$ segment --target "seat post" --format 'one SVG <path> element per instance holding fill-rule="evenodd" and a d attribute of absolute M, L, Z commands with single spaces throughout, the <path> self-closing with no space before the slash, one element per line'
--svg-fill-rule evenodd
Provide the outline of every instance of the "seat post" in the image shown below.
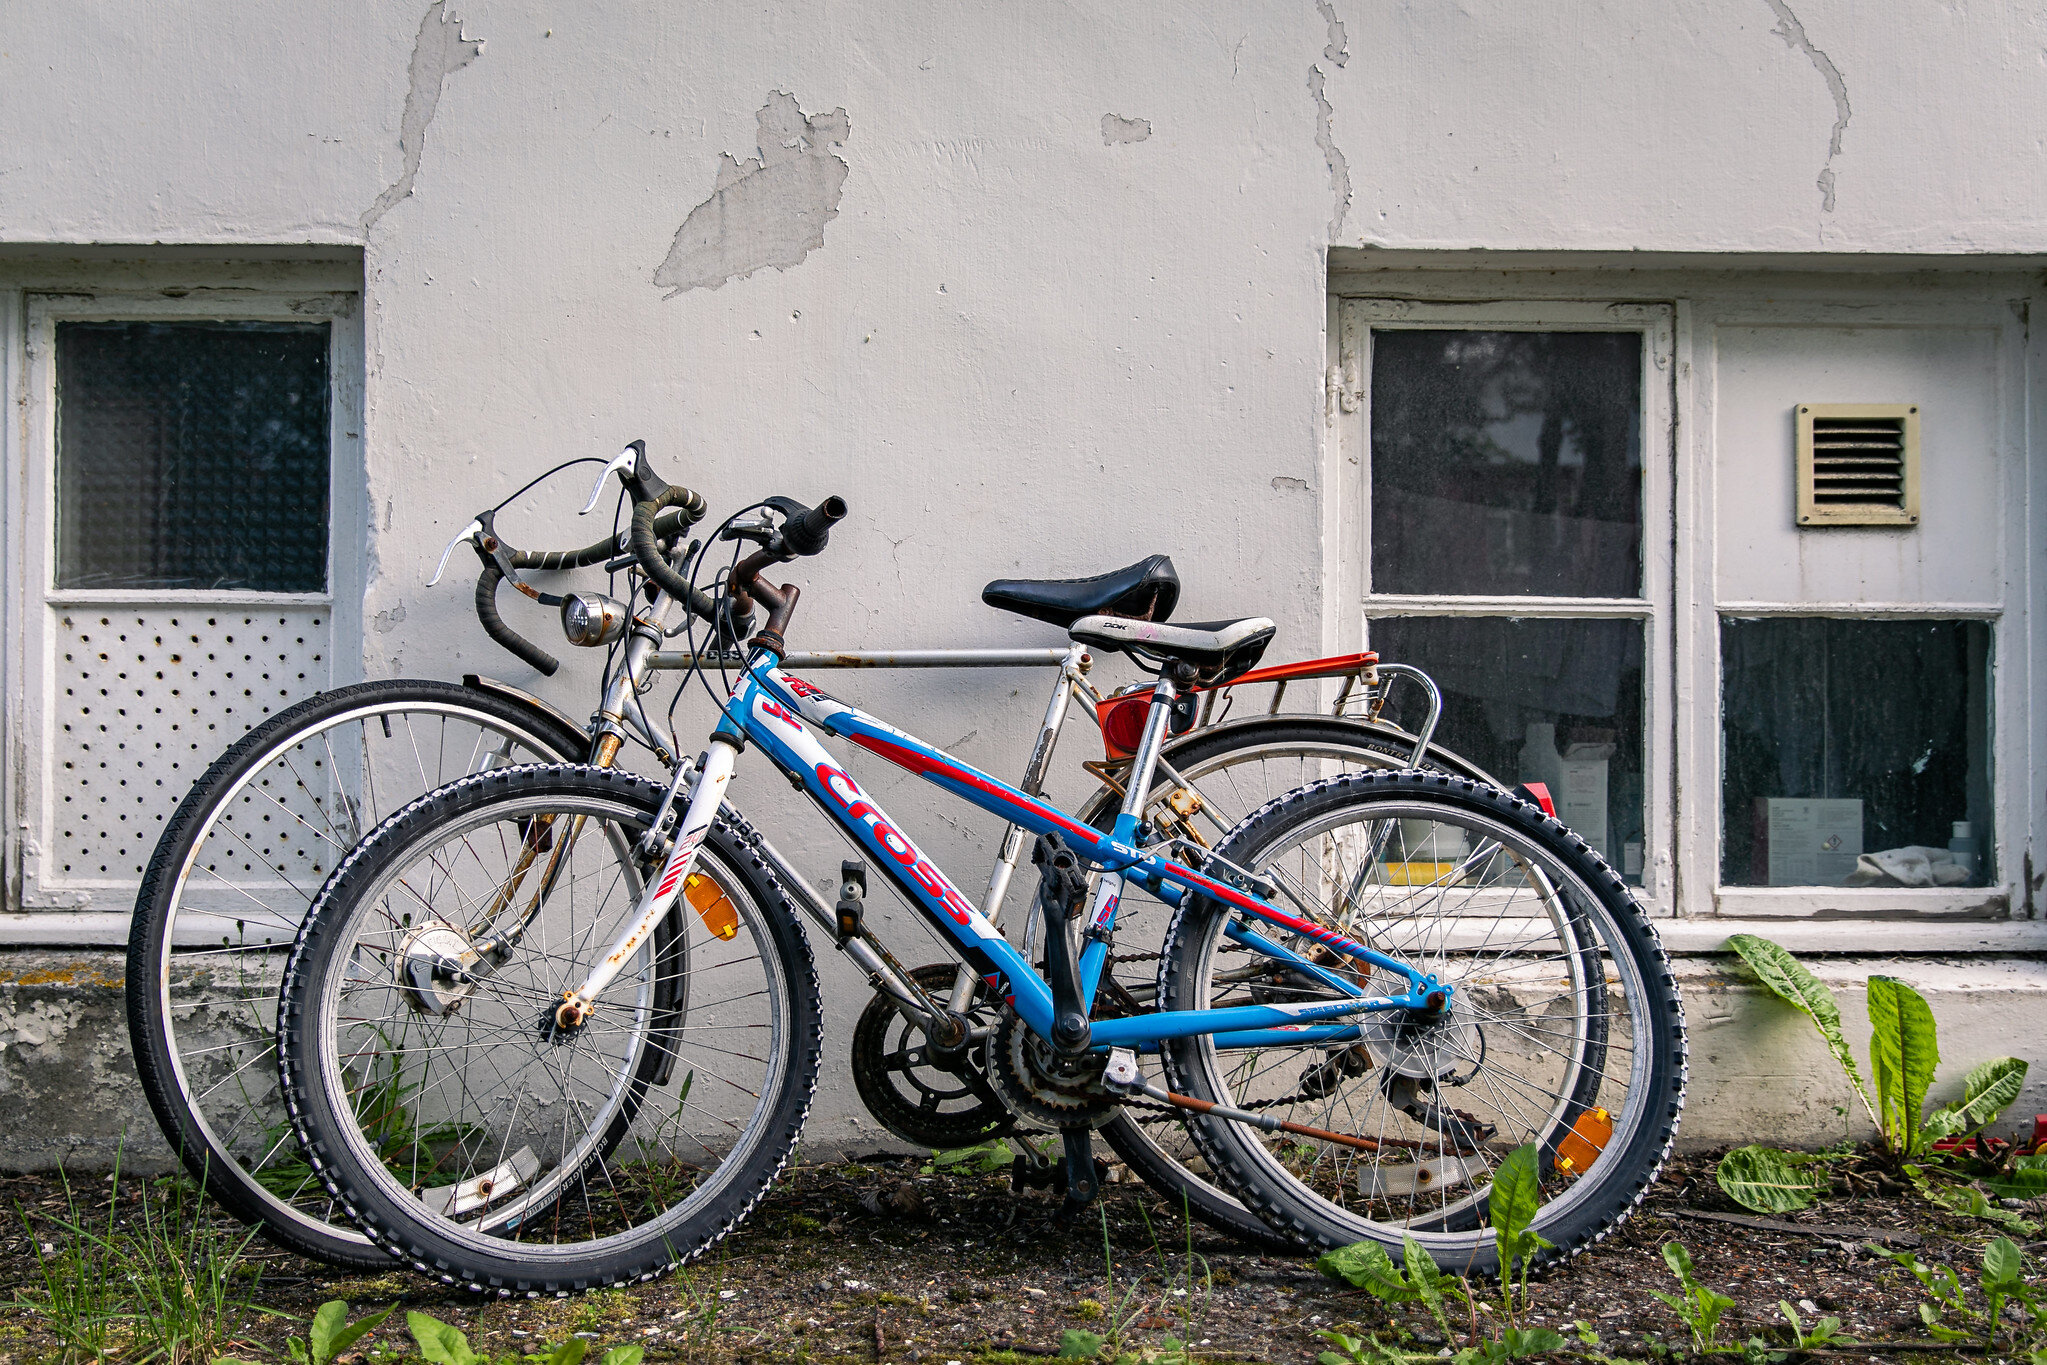
<path fill-rule="evenodd" d="M 1160 754 L 1174 703 L 1180 695 L 1180 686 L 1191 681 L 1194 670 L 1189 665 L 1174 660 L 1163 669 L 1153 690 L 1144 733 L 1127 775 L 1121 814 L 1134 820 L 1140 816 Z M 1117 833 L 1118 838 L 1134 837 L 1134 827 L 1119 818 Z"/>

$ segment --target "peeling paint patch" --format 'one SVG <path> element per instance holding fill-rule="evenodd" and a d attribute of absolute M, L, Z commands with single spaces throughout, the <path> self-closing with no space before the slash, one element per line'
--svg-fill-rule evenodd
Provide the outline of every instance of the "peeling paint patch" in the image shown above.
<path fill-rule="evenodd" d="M 1324 74 L 1319 66 L 1311 65 L 1308 75 L 1308 87 L 1317 107 L 1316 144 L 1323 154 L 1328 167 L 1334 211 L 1327 231 L 1332 243 L 1338 238 L 1347 215 L 1352 196 L 1352 187 L 1346 158 L 1333 139 L 1333 109 L 1326 96 Z"/>
<path fill-rule="evenodd" d="M 1331 0 L 1317 0 L 1317 10 L 1324 19 L 1327 31 L 1327 40 L 1323 54 L 1324 59 L 1339 67 L 1346 65 L 1349 58 L 1346 27 L 1338 17 Z"/>
<path fill-rule="evenodd" d="M 1836 204 L 1835 177 L 1832 162 L 1841 153 L 1845 131 L 1853 114 L 1843 75 L 1830 57 L 1812 43 L 1802 23 L 1785 0 L 1764 0 L 1780 21 L 1774 31 L 1793 50 L 1804 54 L 1824 80 L 1835 106 L 1836 116 L 1832 127 L 1827 159 L 1815 181 L 1822 195 L 1822 213 L 1833 213 Z"/>
<path fill-rule="evenodd" d="M 1276 491 L 1308 491 L 1310 486 L 1307 480 L 1296 477 L 1286 476 L 1276 476 L 1270 479 L 1270 487 Z"/>
<path fill-rule="evenodd" d="M 1320 64 L 1310 64 L 1307 84 L 1317 112 L 1315 141 L 1328 167 L 1334 209 L 1328 230 L 1330 242 L 1336 241 L 1346 220 L 1353 193 L 1347 159 L 1335 142 L 1333 132 L 1333 109 L 1327 97 L 1325 72 Z M 1349 59 L 1346 28 L 1337 15 L 1332 0 L 1317 0 L 1317 9 L 1325 24 L 1325 43 L 1322 59 L 1340 69 Z"/>
<path fill-rule="evenodd" d="M 846 143 L 851 127 L 845 108 L 807 118 L 792 94 L 772 90 L 757 115 L 758 157 L 743 162 L 723 153 L 713 194 L 691 212 L 680 227 L 665 261 L 653 272 L 653 284 L 670 289 L 669 298 L 694 288 L 713 288 L 771 266 L 782 272 L 802 262 L 810 251 L 824 247 L 824 226 L 835 217 L 849 166 L 828 149 Z"/>
<path fill-rule="evenodd" d="M 407 618 L 407 608 L 401 604 L 394 608 L 376 613 L 373 619 L 373 627 L 379 634 L 388 634 Z"/>
<path fill-rule="evenodd" d="M 400 145 L 403 155 L 402 175 L 381 194 L 361 219 L 361 229 L 366 235 L 387 211 L 411 194 L 418 173 L 426 132 L 434 117 L 446 76 L 471 64 L 483 49 L 484 42 L 463 36 L 461 19 L 446 14 L 446 0 L 435 0 L 428 7 L 420 26 L 410 62 L 408 90 L 401 117 Z"/>
<path fill-rule="evenodd" d="M 1125 118 L 1112 113 L 1104 113 L 1101 122 L 1101 132 L 1105 146 L 1143 142 L 1151 137 L 1153 129 L 1149 120 L 1140 118 Z"/>

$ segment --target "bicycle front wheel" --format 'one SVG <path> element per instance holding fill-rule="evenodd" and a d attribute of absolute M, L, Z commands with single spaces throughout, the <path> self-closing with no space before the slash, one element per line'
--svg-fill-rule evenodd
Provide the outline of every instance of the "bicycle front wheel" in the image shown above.
<path fill-rule="evenodd" d="M 735 813 L 720 816 L 671 912 L 598 997 L 588 1022 L 563 1029 L 554 1008 L 584 982 L 632 917 L 645 877 L 667 854 L 638 848 L 659 806 L 663 788 L 620 771 L 562 765 L 502 770 L 452 782 L 386 821 L 348 857 L 316 901 L 287 963 L 279 1005 L 281 1082 L 303 1145 L 317 1173 L 372 1240 L 424 1273 L 491 1293 L 550 1294 L 646 1278 L 703 1251 L 738 1223 L 782 1167 L 798 1136 L 815 1084 L 821 1039 L 819 983 L 792 904 Z"/>
<path fill-rule="evenodd" d="M 490 766 L 580 758 L 587 741 L 580 731 L 540 706 L 472 687 L 427 680 L 384 680 L 327 691 L 270 717 L 231 746 L 200 778 L 165 825 L 139 889 L 128 946 L 126 1001 L 134 1062 L 160 1128 L 191 1174 L 227 1209 L 293 1252 L 350 1268 L 380 1268 L 389 1260 L 343 1217 L 304 1161 L 276 1087 L 275 1004 L 283 959 L 320 885 L 345 852 L 386 815 L 449 780 Z"/>
<path fill-rule="evenodd" d="M 1395 1252 L 1410 1234 L 1453 1273 L 1494 1273 L 1498 1258 L 1488 1219 L 1492 1173 L 1506 1153 L 1530 1143 L 1538 1150 L 1544 1201 L 1533 1226 L 1562 1257 L 1603 1236 L 1634 1208 L 1670 1149 L 1682 1105 L 1685 1053 L 1681 1004 L 1666 955 L 1622 880 L 1585 843 L 1532 804 L 1473 780 L 1404 772 L 1355 774 L 1321 781 L 1264 806 L 1219 847 L 1220 854 L 1273 883 L 1285 908 L 1433 977 L 1449 990 L 1443 1009 L 1367 1013 L 1350 1029 L 1308 1029 L 1222 1044 L 1209 1035 L 1168 1042 L 1163 1055 L 1173 1086 L 1198 1100 L 1252 1111 L 1347 1139 L 1278 1134 L 1209 1115 L 1191 1125 L 1205 1157 L 1247 1206 L 1286 1235 L 1329 1247 L 1375 1239 Z M 1167 935 L 1159 989 L 1168 1010 L 1337 1000 L 1336 987 L 1258 951 L 1242 930 L 1274 939 L 1369 996 L 1404 992 L 1399 975 L 1337 955 L 1308 937 L 1245 921 L 1215 900 L 1190 898 Z"/>

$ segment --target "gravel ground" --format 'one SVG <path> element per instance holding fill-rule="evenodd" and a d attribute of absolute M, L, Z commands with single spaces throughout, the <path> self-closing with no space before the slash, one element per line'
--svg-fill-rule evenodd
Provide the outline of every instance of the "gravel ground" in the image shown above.
<path fill-rule="evenodd" d="M 1442 1350 L 1434 1324 L 1318 1275 L 1310 1260 L 1260 1255 L 1194 1227 L 1139 1185 L 1107 1184 L 1100 1214 L 1071 1235 L 1054 1231 L 1050 1195 L 1011 1195 L 1005 1175 L 924 1175 L 915 1160 L 879 1156 L 863 1163 L 806 1166 L 793 1171 L 715 1256 L 652 1284 L 565 1300 L 494 1302 L 446 1289 L 405 1271 L 354 1279 L 254 1244 L 255 1303 L 302 1320 L 325 1299 L 345 1297 L 361 1312 L 395 1303 L 461 1326 L 479 1353 L 518 1355 L 582 1331 L 599 1347 L 638 1341 L 650 1360 L 976 1363 L 1053 1356 L 1066 1328 L 1115 1335 L 1135 1359 L 1159 1359 L 1174 1339 L 1188 1341 L 1197 1360 L 1311 1363 L 1326 1346 L 1314 1332 L 1343 1323 L 1412 1338 L 1408 1349 Z M 1612 1356 L 1655 1356 L 1687 1339 L 1683 1325 L 1649 1290 L 1676 1288 L 1659 1250 L 1671 1238 L 1689 1247 L 1700 1279 L 1735 1299 L 1721 1335 L 1737 1342 L 1754 1332 L 1782 1342 L 1781 1298 L 1808 1319 L 1831 1313 L 1862 1346 L 1813 1358 L 1939 1361 L 1920 1323 L 1918 1283 L 1866 1246 L 1875 1237 L 1968 1270 L 1995 1229 L 1938 1211 L 1899 1189 L 1834 1198 L 1788 1221 L 1818 1234 L 1725 1221 L 1740 1213 L 1713 1184 L 1710 1157 L 1677 1160 L 1632 1219 L 1602 1245 L 1537 1278 L 1528 1322 L 1576 1334 L 1584 1323 Z M 0 1179 L 0 1197 L 18 1212 L 5 1239 L 4 1274 L 16 1306 L 0 1310 L 0 1365 L 53 1358 L 58 1344 L 30 1306 L 41 1282 L 20 1217 L 50 1246 L 66 1196 L 51 1176 Z M 251 1315 L 236 1353 L 283 1360 L 287 1317 Z M 355 1348 L 367 1363 L 413 1349 L 400 1313 Z M 124 1187 L 122 1216 L 132 1220 L 149 1190 Z M 105 1179 L 89 1187 L 105 1217 Z M 2027 1248 L 2038 1267 L 2045 1243 Z"/>

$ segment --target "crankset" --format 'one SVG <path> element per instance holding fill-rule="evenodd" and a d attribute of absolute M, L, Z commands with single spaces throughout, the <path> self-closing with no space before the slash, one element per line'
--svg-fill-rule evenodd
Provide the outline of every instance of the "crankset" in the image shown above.
<path fill-rule="evenodd" d="M 850 1060 L 856 1089 L 872 1115 L 897 1137 L 920 1146 L 940 1151 L 974 1145 L 1011 1133 L 1016 1121 L 986 1078 L 984 1049 L 973 1043 L 945 1054 L 932 1049 L 922 1029 L 905 1018 L 888 995 L 877 992 L 860 1016 L 853 1032 Z M 943 963 L 922 966 L 910 973 L 919 987 L 935 998 L 949 997 L 955 977 L 955 964 Z M 985 986 L 978 985 L 967 1017 L 977 1031 L 992 1024 L 996 1007 Z"/>

